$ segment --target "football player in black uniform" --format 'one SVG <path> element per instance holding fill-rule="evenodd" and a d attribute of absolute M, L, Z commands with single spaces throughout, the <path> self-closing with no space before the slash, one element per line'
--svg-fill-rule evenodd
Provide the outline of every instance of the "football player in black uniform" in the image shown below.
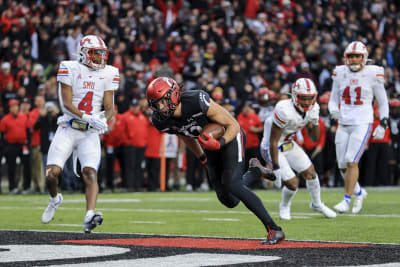
<path fill-rule="evenodd" d="M 242 183 L 242 177 L 244 169 L 245 134 L 234 117 L 222 107 L 213 101 L 205 91 L 199 90 L 193 90 L 182 92 L 175 80 L 167 77 L 159 77 L 151 82 L 147 89 L 147 98 L 149 105 L 153 110 L 152 121 L 155 127 L 160 131 L 179 135 L 187 146 L 202 162 L 208 169 L 209 180 L 213 184 L 219 201 L 228 208 L 234 208 L 241 201 L 260 219 L 266 228 L 267 234 L 264 244 L 276 244 L 284 240 L 284 234 L 281 228 L 272 219 L 259 198 Z M 222 137 L 217 140 L 206 134 L 206 140 L 199 137 L 202 128 L 210 122 L 215 122 L 225 127 L 226 131 Z"/>

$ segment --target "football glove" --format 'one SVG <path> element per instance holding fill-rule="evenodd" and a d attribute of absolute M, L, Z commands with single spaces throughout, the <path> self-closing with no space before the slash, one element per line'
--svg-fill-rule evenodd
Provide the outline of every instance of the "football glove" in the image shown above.
<path fill-rule="evenodd" d="M 198 139 L 198 140 L 201 146 L 206 149 L 211 150 L 219 150 L 221 146 L 220 147 L 220 142 L 211 136 L 207 133 L 203 133 L 204 138 L 202 138 L 199 134 Z"/>
<path fill-rule="evenodd" d="M 336 111 L 331 111 L 330 114 L 332 119 L 337 120 L 339 120 L 340 116 L 340 111 L 338 110 L 334 110 Z"/>
<path fill-rule="evenodd" d="M 318 126 L 319 124 L 319 114 L 320 108 L 318 104 L 315 104 L 313 108 L 309 111 L 309 117 L 310 121 L 313 125 Z"/>
<path fill-rule="evenodd" d="M 375 129 L 373 133 L 373 136 L 375 140 L 380 140 L 384 138 L 386 130 L 388 124 L 388 120 L 389 119 L 385 118 L 380 121 L 380 125 L 378 125 Z"/>
<path fill-rule="evenodd" d="M 107 119 L 105 118 L 104 111 L 98 114 L 92 115 L 84 114 L 81 119 L 89 123 L 90 126 L 98 130 L 100 134 L 102 134 L 106 132 L 108 130 Z"/>

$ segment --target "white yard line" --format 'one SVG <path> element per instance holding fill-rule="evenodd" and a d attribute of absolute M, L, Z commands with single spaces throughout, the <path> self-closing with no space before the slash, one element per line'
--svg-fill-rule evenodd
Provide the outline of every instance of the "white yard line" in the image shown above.
<path fill-rule="evenodd" d="M 119 212 L 135 212 L 158 213 L 192 213 L 215 214 L 253 214 L 249 211 L 244 211 L 222 210 L 196 210 L 174 209 L 141 209 L 119 208 L 98 208 L 102 211 Z M 400 214 L 340 214 L 340 216 L 359 217 L 366 217 L 389 218 L 400 218 Z M 45 208 L 41 206 L 39 207 L 31 207 L 9 206 L 0 207 L 0 210 L 31 210 L 33 209 L 38 210 L 42 210 Z M 314 213 L 301 213 L 291 212 L 292 215 L 301 216 L 321 216 L 321 214 L 316 212 Z M 80 211 L 84 209 L 80 208 L 60 207 L 59 210 L 73 210 Z M 279 214 L 279 212 L 268 212 L 271 214 Z"/>

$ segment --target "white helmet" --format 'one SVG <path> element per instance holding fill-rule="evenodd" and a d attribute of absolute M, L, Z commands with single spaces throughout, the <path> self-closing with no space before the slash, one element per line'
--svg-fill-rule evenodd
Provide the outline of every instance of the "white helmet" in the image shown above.
<path fill-rule="evenodd" d="M 104 69 L 106 65 L 108 57 L 108 49 L 104 41 L 100 37 L 93 35 L 87 35 L 82 38 L 78 44 L 77 50 L 78 54 L 78 59 L 79 63 L 83 64 L 95 70 Z"/>
<path fill-rule="evenodd" d="M 311 109 L 314 104 L 315 104 L 317 97 L 317 91 L 314 83 L 311 79 L 305 78 L 301 78 L 297 80 L 296 81 L 292 87 L 292 100 L 295 106 L 298 110 L 302 112 L 306 112 Z"/>
<path fill-rule="evenodd" d="M 344 52 L 345 64 L 353 71 L 357 71 L 361 69 L 366 64 L 368 57 L 368 52 L 366 47 L 363 43 L 358 41 L 354 41 L 349 44 L 346 48 Z M 360 64 L 356 65 L 351 65 L 347 56 L 351 54 L 355 54 L 362 55 L 362 59 Z"/>

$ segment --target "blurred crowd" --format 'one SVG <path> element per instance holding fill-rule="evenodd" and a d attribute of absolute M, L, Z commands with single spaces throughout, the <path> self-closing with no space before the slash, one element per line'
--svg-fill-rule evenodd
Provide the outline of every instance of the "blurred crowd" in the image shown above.
<path fill-rule="evenodd" d="M 115 98 L 118 114 L 110 126 L 111 132 L 103 136 L 104 157 L 101 168 L 102 188 L 113 190 L 118 187 L 128 191 L 155 190 L 159 187 L 157 177 L 161 171 L 160 148 L 167 149 L 168 140 L 173 140 L 173 150 L 167 160 L 167 177 L 171 171 L 173 178 L 167 185 L 167 189 L 176 189 L 186 184 L 186 190 L 208 189 L 201 164 L 173 137 L 163 136 L 153 130 L 148 120 L 148 110 L 144 95 L 149 82 L 159 75 L 170 75 L 180 84 L 185 84 L 185 90 L 204 89 L 215 100 L 235 115 L 246 132 L 248 140 L 246 148 L 248 157 L 257 157 L 263 122 L 279 99 L 289 97 L 291 84 L 299 77 L 312 78 L 318 89 L 323 134 L 318 142 L 311 142 L 305 133 L 299 133 L 297 139 L 310 154 L 324 185 L 337 187 L 343 183 L 337 174 L 333 141 L 336 123 L 330 119 L 326 107 L 332 82 L 330 75 L 335 65 L 341 65 L 344 48 L 350 41 L 359 40 L 368 46 L 371 63 L 385 67 L 385 86 L 390 102 L 390 127 L 383 141 L 370 140 L 370 145 L 361 162 L 360 183 L 364 185 L 398 185 L 400 180 L 399 124 L 400 118 L 400 41 L 400 9 L 395 0 L 354 0 L 340 1 L 318 0 L 233 0 L 229 1 L 213 0 L 95 0 L 90 2 L 79 0 L 60 0 L 34 1 L 0 0 L 0 115 L 2 136 L 0 150 L 1 167 L 0 176 L 8 176 L 9 190 L 14 193 L 43 191 L 44 171 L 48 146 L 56 127 L 56 120 L 59 112 L 56 77 L 59 61 L 64 60 L 76 60 L 76 46 L 84 35 L 94 34 L 103 37 L 110 51 L 109 63 L 120 70 L 120 87 Z M 62 187 L 67 190 L 80 190 L 79 179 L 75 179 L 71 159 L 64 171 Z M 23 165 L 23 184 L 18 188 L 16 160 Z M 11 132 L 6 130 L 6 124 L 21 127 Z M 179 180 L 183 170 L 188 180 L 181 184 Z M 139 125 L 139 116 L 146 117 L 146 125 Z"/>

